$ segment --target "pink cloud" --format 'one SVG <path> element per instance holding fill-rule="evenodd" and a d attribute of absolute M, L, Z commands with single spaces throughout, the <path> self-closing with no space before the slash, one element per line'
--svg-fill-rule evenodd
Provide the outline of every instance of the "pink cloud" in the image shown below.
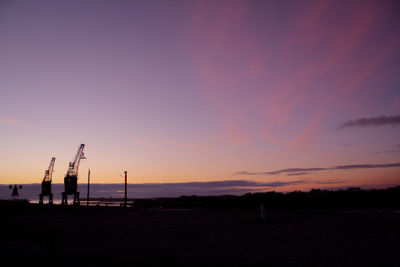
<path fill-rule="evenodd" d="M 131 137 L 130 140 L 138 144 L 149 147 L 154 148 L 158 147 L 154 144 L 150 143 L 146 141 L 141 140 L 133 137 Z"/>
<path fill-rule="evenodd" d="M 398 97 L 397 96 L 394 100 L 394 105 L 398 107 L 400 107 L 400 98 Z"/>
<path fill-rule="evenodd" d="M 298 135 L 289 142 L 289 145 L 293 148 L 299 150 L 309 149 L 312 145 L 318 141 L 318 138 L 320 129 L 320 125 L 322 117 L 322 113 L 315 113 L 312 118 Z"/>
<path fill-rule="evenodd" d="M 6 125 L 9 126 L 16 126 L 18 127 L 26 125 L 21 121 L 0 116 L 0 124 Z"/>
<path fill-rule="evenodd" d="M 179 147 L 187 149 L 198 150 L 202 150 L 206 149 L 206 145 L 197 144 L 193 144 L 181 143 L 170 139 L 164 138 L 156 138 L 150 137 L 139 139 L 131 136 L 130 140 L 138 144 L 148 147 L 155 148 L 159 148 L 164 145 Z"/>
<path fill-rule="evenodd" d="M 394 42 L 388 43 L 377 41 L 377 54 L 364 56 L 360 51 L 364 48 L 376 22 L 381 21 L 385 12 L 376 8 L 376 2 L 367 1 L 361 5 L 350 1 L 345 10 L 335 1 L 312 1 L 305 4 L 284 22 L 284 30 L 277 36 L 281 39 L 260 41 L 265 33 L 271 32 L 274 39 L 275 29 L 269 29 L 267 23 L 265 32 L 251 32 L 248 23 L 252 21 L 251 2 L 236 2 L 231 5 L 219 5 L 212 1 L 208 2 L 201 1 L 194 11 L 193 20 L 186 26 L 187 38 L 195 41 L 196 45 L 190 47 L 189 52 L 200 79 L 203 97 L 215 112 L 226 140 L 232 143 L 240 144 L 252 141 L 256 138 L 263 138 L 273 143 L 279 143 L 293 148 L 313 144 L 320 132 L 319 128 L 328 110 L 337 109 L 344 105 L 350 109 L 357 105 L 350 100 L 351 95 L 360 90 L 368 79 L 395 50 Z M 302 117 L 312 119 L 300 126 L 297 119 L 299 110 L 303 112 Z M 269 50 L 269 43 L 279 44 Z M 340 19 L 331 15 L 338 14 Z"/>
<path fill-rule="evenodd" d="M 184 143 L 176 141 L 171 139 L 163 138 L 154 138 L 155 142 L 157 142 L 160 144 L 164 144 L 172 146 L 179 147 L 187 149 L 196 150 L 203 150 L 208 149 L 208 146 L 206 144 L 194 143 Z"/>
<path fill-rule="evenodd" d="M 252 139 L 250 135 L 247 132 L 236 125 L 232 123 L 228 123 L 224 125 L 225 133 L 228 135 L 227 140 L 231 143 L 238 144 L 242 144 L 249 143 Z"/>

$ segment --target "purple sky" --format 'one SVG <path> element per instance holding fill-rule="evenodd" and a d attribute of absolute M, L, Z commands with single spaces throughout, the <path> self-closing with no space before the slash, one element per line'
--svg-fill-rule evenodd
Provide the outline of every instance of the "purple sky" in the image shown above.
<path fill-rule="evenodd" d="M 400 12 L 399 1 L 215 1 L 1 1 L 0 9 L 0 184 L 17 183 L 40 183 L 52 156 L 57 157 L 53 179 L 54 183 L 62 183 L 68 164 L 81 143 L 85 143 L 87 159 L 81 163 L 81 179 L 86 176 L 87 168 L 91 169 L 93 183 L 116 183 L 124 181 L 120 175 L 127 169 L 131 183 L 172 183 L 235 180 L 263 183 L 285 183 L 275 190 L 305 190 L 320 186 L 369 186 L 383 187 L 400 184 Z M 298 168 L 299 172 L 281 171 Z"/>

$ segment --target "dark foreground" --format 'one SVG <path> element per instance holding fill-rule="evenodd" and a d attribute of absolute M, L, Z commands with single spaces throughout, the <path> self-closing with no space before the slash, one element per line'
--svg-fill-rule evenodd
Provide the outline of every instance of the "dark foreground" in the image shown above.
<path fill-rule="evenodd" d="M 1 248 L 1 266 L 32 266 L 36 264 L 47 266 L 130 266 L 157 265 L 163 266 L 222 265 L 230 266 L 245 265 L 299 266 L 400 266 L 400 214 L 393 211 L 334 211 L 324 212 L 300 211 L 270 212 L 270 221 L 260 222 L 257 211 L 226 210 L 222 211 L 190 210 L 141 210 L 104 207 L 66 207 L 40 208 L 31 204 L 29 207 L 3 208 L 2 213 Z"/>

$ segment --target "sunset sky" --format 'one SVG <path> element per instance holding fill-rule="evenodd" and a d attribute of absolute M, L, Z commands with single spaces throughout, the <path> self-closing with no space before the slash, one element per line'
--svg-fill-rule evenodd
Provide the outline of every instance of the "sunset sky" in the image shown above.
<path fill-rule="evenodd" d="M 225 181 L 223 186 L 251 191 L 285 191 L 358 186 L 369 188 L 383 188 L 400 184 L 400 2 L 383 0 L 369 1 L 332 0 L 304 1 L 258 0 L 161 1 L 0 1 L 0 184 L 40 183 L 52 157 L 56 157 L 53 183 L 62 183 L 68 166 L 81 143 L 85 144 L 86 159 L 81 162 L 80 181 L 86 181 L 87 168 L 91 169 L 93 183 L 123 183 L 122 173 L 127 169 L 130 183 L 176 183 Z"/>

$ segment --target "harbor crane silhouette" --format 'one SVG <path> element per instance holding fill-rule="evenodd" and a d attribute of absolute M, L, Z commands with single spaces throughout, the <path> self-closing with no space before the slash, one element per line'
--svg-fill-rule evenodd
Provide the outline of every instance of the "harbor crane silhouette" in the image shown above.
<path fill-rule="evenodd" d="M 73 161 L 69 163 L 68 170 L 64 179 L 64 192 L 62 192 L 62 200 L 61 204 L 64 205 L 68 205 L 68 198 L 69 194 L 74 196 L 73 205 L 79 205 L 80 203 L 79 197 L 79 193 L 77 190 L 77 184 L 79 168 L 80 160 L 82 159 L 86 159 L 83 152 L 85 145 L 86 144 L 81 144 L 79 148 Z"/>
<path fill-rule="evenodd" d="M 49 205 L 52 205 L 53 203 L 53 193 L 51 192 L 52 174 L 54 171 L 55 157 L 53 157 L 50 162 L 50 164 L 48 168 L 45 172 L 45 174 L 42 183 L 42 191 L 40 195 L 39 196 L 39 204 L 43 204 L 43 198 L 44 196 L 48 196 L 49 200 Z"/>

